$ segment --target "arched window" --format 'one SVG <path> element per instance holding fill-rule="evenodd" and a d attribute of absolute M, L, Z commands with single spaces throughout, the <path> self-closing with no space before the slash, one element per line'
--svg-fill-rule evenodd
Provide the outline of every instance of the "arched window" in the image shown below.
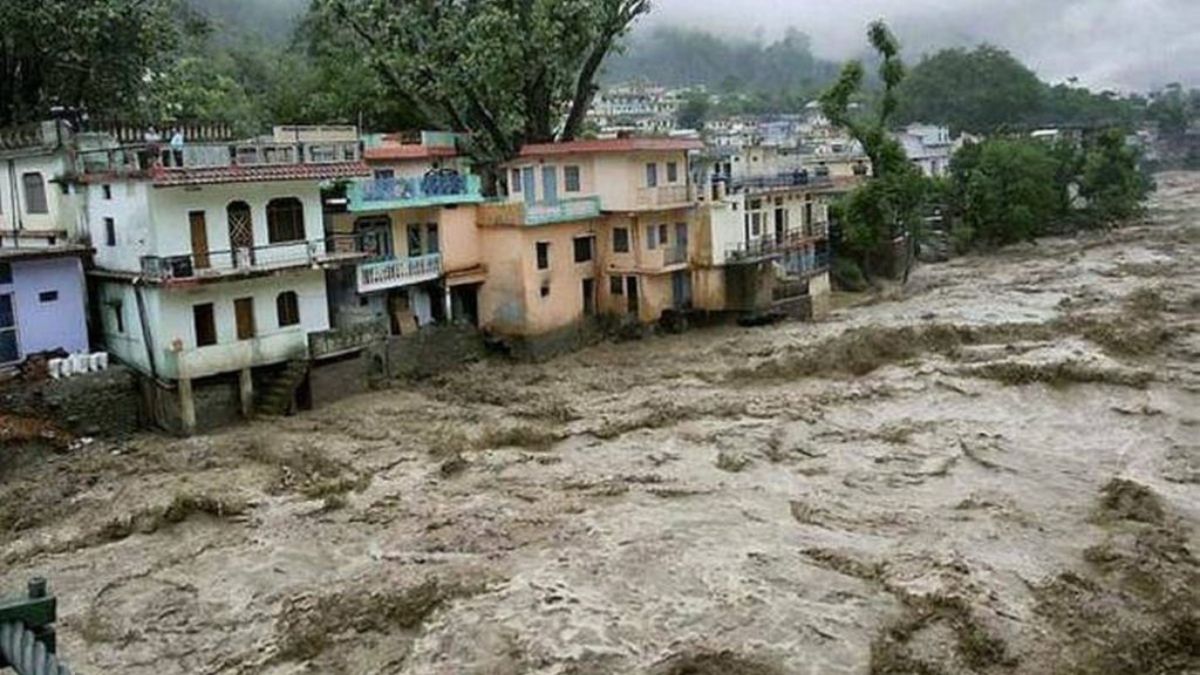
<path fill-rule="evenodd" d="M 49 214 L 44 180 L 41 174 L 36 172 L 29 172 L 22 175 L 25 200 L 26 214 Z"/>
<path fill-rule="evenodd" d="M 293 291 L 285 291 L 277 296 L 276 302 L 278 323 L 279 327 L 284 327 L 296 325 L 300 324 L 300 318 L 298 300 L 297 294 Z"/>
<path fill-rule="evenodd" d="M 269 244 L 299 241 L 303 241 L 305 237 L 303 210 L 303 206 L 299 199 L 289 197 L 272 200 L 266 206 Z"/>

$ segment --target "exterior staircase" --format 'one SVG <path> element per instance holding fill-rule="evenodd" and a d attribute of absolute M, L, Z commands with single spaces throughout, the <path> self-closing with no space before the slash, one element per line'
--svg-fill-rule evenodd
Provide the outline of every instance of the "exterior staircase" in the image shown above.
<path fill-rule="evenodd" d="M 262 392 L 258 401 L 257 414 L 265 416 L 281 416 L 290 413 L 293 407 L 296 391 L 309 373 L 309 363 L 305 360 L 291 360 L 270 382 Z"/>

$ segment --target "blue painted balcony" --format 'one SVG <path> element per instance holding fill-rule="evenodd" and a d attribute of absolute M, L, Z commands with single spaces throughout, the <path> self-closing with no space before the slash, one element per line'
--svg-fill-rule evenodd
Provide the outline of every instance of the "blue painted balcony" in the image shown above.
<path fill-rule="evenodd" d="M 479 176 L 452 174 L 444 175 L 434 174 L 421 177 L 362 180 L 352 183 L 347 192 L 349 212 L 370 212 L 450 204 L 477 203 L 483 201 Z"/>

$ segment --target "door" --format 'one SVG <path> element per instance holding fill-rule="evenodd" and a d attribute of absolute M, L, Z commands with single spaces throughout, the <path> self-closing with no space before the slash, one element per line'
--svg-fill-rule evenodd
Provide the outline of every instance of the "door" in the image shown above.
<path fill-rule="evenodd" d="M 786 223 L 786 211 L 782 208 L 776 208 L 774 216 L 775 239 L 777 243 L 782 243 L 785 237 Z"/>
<path fill-rule="evenodd" d="M 557 170 L 557 166 L 544 166 L 542 169 L 543 195 L 543 202 L 551 204 L 558 202 Z"/>
<path fill-rule="evenodd" d="M 217 339 L 214 315 L 214 308 L 212 303 L 206 303 L 193 306 L 194 323 L 196 342 L 197 347 L 202 347 L 217 344 Z"/>
<path fill-rule="evenodd" d="M 688 224 L 685 222 L 675 223 L 675 247 L 686 255 L 688 244 Z"/>
<path fill-rule="evenodd" d="M 636 315 L 639 311 L 638 285 L 636 276 L 626 276 L 626 295 L 628 312 Z"/>
<path fill-rule="evenodd" d="M 392 257 L 392 227 L 390 218 L 385 216 L 376 218 L 364 218 L 356 221 L 356 228 L 359 234 L 359 251 L 368 254 L 368 259 L 372 261 L 385 260 Z"/>
<path fill-rule="evenodd" d="M 524 200 L 528 204 L 536 203 L 535 184 L 535 176 L 533 167 L 526 167 L 522 169 L 521 175 L 523 196 Z"/>
<path fill-rule="evenodd" d="M 814 216 L 813 203 L 810 201 L 805 203 L 804 212 L 804 218 L 803 229 L 808 236 L 814 236 L 814 231 L 813 220 Z"/>
<path fill-rule="evenodd" d="M 673 306 L 676 309 L 690 309 L 692 301 L 691 294 L 691 283 L 690 272 L 683 270 L 672 273 L 672 284 Z"/>
<path fill-rule="evenodd" d="M 194 211 L 189 213 L 189 220 L 191 235 L 191 245 L 194 267 L 198 269 L 205 269 L 210 267 L 209 253 L 207 235 L 205 213 L 201 211 Z"/>
<path fill-rule="evenodd" d="M 255 337 L 255 326 L 253 298 L 241 298 L 235 300 L 235 311 L 237 339 L 242 340 L 251 339 Z"/>
<path fill-rule="evenodd" d="M 252 220 L 249 205 L 244 202 L 238 201 L 230 204 L 227 209 L 230 246 L 234 268 L 248 266 L 253 264 L 253 250 L 254 244 Z"/>
<path fill-rule="evenodd" d="M 585 316 L 591 316 L 595 314 L 595 284 L 594 279 L 582 279 L 582 286 L 583 312 Z"/>
<path fill-rule="evenodd" d="M 19 361 L 20 355 L 15 314 L 14 295 L 10 293 L 0 295 L 0 365 Z"/>

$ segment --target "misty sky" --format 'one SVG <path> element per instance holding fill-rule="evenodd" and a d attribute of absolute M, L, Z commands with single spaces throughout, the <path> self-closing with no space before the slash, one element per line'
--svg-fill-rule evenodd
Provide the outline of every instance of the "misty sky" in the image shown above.
<path fill-rule="evenodd" d="M 864 48 L 866 23 L 875 18 L 886 18 L 905 45 L 907 59 L 915 62 L 922 53 L 945 46 L 970 45 L 985 41 L 1007 48 L 1048 81 L 1059 82 L 1074 75 L 1093 89 L 1147 90 L 1178 80 L 1189 86 L 1200 86 L 1200 0 L 657 0 L 647 25 L 663 22 L 700 27 L 725 34 L 753 34 L 757 29 L 764 38 L 774 38 L 789 24 L 811 35 L 817 54 L 838 59 L 859 55 Z"/>

